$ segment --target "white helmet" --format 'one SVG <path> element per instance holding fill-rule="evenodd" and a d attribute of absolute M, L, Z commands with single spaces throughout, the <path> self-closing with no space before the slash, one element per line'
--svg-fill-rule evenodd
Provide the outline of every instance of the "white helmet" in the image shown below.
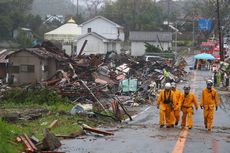
<path fill-rule="evenodd" d="M 171 89 L 171 84 L 170 83 L 166 83 L 165 85 L 165 89 Z"/>
<path fill-rule="evenodd" d="M 174 82 L 172 82 L 171 85 L 174 89 L 176 87 L 176 83 Z"/>
<path fill-rule="evenodd" d="M 191 88 L 189 84 L 186 84 L 183 89 L 186 90 L 190 90 Z"/>
<path fill-rule="evenodd" d="M 213 81 L 211 80 L 207 80 L 206 83 L 207 85 L 211 85 L 212 86 L 213 85 Z"/>

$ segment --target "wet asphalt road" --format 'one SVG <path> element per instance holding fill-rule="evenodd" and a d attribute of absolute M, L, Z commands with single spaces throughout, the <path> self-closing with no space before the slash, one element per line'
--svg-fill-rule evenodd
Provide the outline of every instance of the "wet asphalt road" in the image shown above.
<path fill-rule="evenodd" d="M 159 110 L 154 106 L 144 106 L 139 114 L 135 116 L 133 122 L 124 122 L 121 126 L 117 127 L 117 131 L 114 132 L 115 136 L 98 136 L 90 134 L 80 139 L 68 140 L 62 141 L 62 145 L 59 151 L 64 151 L 68 153 L 174 153 L 194 153 L 230 153 L 230 100 L 226 96 L 225 92 L 221 92 L 220 100 L 221 98 L 219 110 L 215 112 L 215 114 L 212 132 L 210 134 L 203 126 L 203 120 L 202 111 L 199 107 L 198 111 L 194 111 L 193 120 L 193 129 L 189 130 L 185 129 L 186 134 L 181 134 L 181 129 L 179 126 L 174 128 L 168 129 L 164 128 L 160 129 L 158 124 L 159 120 Z M 200 98 L 201 90 L 205 85 L 205 80 L 211 77 L 211 73 L 207 72 L 195 71 L 193 74 L 193 71 L 188 79 L 195 94 L 198 99 L 198 104 Z M 183 88 L 184 82 L 178 85 L 179 90 Z M 114 129 L 113 127 L 108 129 Z"/>

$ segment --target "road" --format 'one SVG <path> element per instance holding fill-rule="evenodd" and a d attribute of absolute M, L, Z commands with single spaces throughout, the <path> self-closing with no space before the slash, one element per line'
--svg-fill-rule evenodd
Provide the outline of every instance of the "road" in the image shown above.
<path fill-rule="evenodd" d="M 65 151 L 68 153 L 142 153 L 206 153 L 230 153 L 230 101 L 227 97 L 227 92 L 220 92 L 220 106 L 219 110 L 215 112 L 215 114 L 212 132 L 208 132 L 203 125 L 203 117 L 201 108 L 194 112 L 193 119 L 193 127 L 190 131 L 189 129 L 181 130 L 180 126 L 168 129 L 164 128 L 159 129 L 159 111 L 155 105 L 151 106 L 144 106 L 141 112 L 135 116 L 133 121 L 129 122 L 125 122 L 118 126 L 114 136 L 106 136 L 106 137 L 91 135 L 84 137 L 84 139 L 64 140 L 60 151 Z M 201 89 L 205 87 L 205 80 L 211 77 L 211 73 L 203 71 L 194 71 L 188 79 L 191 85 L 192 89 L 199 101 L 201 93 Z M 180 83 L 177 87 L 182 90 L 184 83 Z"/>

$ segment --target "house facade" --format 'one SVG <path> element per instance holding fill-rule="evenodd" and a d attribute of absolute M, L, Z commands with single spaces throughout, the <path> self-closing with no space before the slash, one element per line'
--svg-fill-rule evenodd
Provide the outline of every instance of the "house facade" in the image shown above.
<path fill-rule="evenodd" d="M 94 32 L 108 39 L 115 40 L 119 40 L 124 41 L 124 34 L 123 27 L 104 17 L 100 16 L 97 16 L 85 22 L 80 25 L 82 28 L 82 35 L 92 32 Z"/>
<path fill-rule="evenodd" d="M 28 48 L 26 49 L 22 49 L 13 53 L 7 57 L 9 62 L 8 67 L 8 81 L 9 83 L 18 84 L 24 84 L 38 82 L 45 80 L 54 75 L 59 66 L 59 59 L 56 54 L 55 56 L 54 54 L 47 51 L 43 48 L 44 49 L 36 48 Z"/>
<path fill-rule="evenodd" d="M 101 16 L 97 16 L 85 22 L 80 25 L 82 29 L 82 35 L 75 40 L 74 45 L 75 50 L 75 54 L 78 54 L 85 40 L 87 40 L 87 43 L 84 52 L 86 55 L 91 54 L 105 54 L 110 51 L 114 51 L 118 53 L 120 53 L 121 48 L 121 44 L 124 40 L 124 36 L 123 27 L 119 25 L 108 19 Z"/>
<path fill-rule="evenodd" d="M 134 56 L 141 56 L 145 55 L 145 43 L 148 43 L 155 46 L 160 48 L 164 50 L 167 50 L 172 48 L 172 33 L 170 32 L 153 32 L 135 31 L 131 31 L 129 34 L 129 40 L 131 43 L 131 55 Z"/>
<path fill-rule="evenodd" d="M 88 33 L 78 38 L 78 39 L 74 44 L 76 47 L 76 54 L 80 54 L 79 53 L 81 49 L 81 45 L 82 47 L 86 39 L 87 41 L 87 43 L 84 49 L 84 53 L 85 55 L 96 54 L 105 54 L 109 51 L 117 51 L 115 52 L 120 53 L 121 45 L 120 46 L 120 41 L 108 39 L 94 32 L 90 32 L 92 33 Z"/>

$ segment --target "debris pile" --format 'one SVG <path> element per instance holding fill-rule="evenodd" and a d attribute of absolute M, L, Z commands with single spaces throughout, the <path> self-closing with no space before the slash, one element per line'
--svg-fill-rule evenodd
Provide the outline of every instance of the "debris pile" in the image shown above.
<path fill-rule="evenodd" d="M 106 98 L 111 98 L 111 94 L 114 95 L 142 96 L 145 100 L 147 98 L 150 91 L 153 96 L 156 96 L 157 89 L 161 88 L 163 84 L 167 81 L 173 81 L 178 82 L 183 79 L 186 74 L 184 68 L 181 64 L 175 65 L 172 60 L 168 59 L 159 58 L 152 61 L 145 61 L 144 57 L 132 57 L 128 55 L 124 54 L 119 54 L 119 55 L 114 52 L 110 52 L 105 55 L 91 55 L 87 56 L 83 55 L 73 56 L 75 57 L 69 57 L 65 64 L 62 70 L 58 70 L 54 76 L 47 80 L 43 81 L 43 85 L 56 89 L 62 96 L 66 96 L 72 100 L 83 101 L 96 101 L 95 96 L 97 99 Z M 152 84 L 151 90 L 150 88 L 150 84 Z"/>
<path fill-rule="evenodd" d="M 61 146 L 61 142 L 60 141 L 54 134 L 50 133 L 48 129 L 44 129 L 43 133 L 44 135 L 44 137 L 42 141 L 39 141 L 36 137 L 32 136 L 30 137 L 26 134 L 21 135 L 16 137 L 16 141 L 20 143 L 21 142 L 22 142 L 24 147 L 24 151 L 27 153 L 45 153 L 49 152 L 50 153 L 54 153 L 54 150 L 60 147 Z M 59 152 L 55 151 L 55 153 L 61 153 L 63 152 Z"/>
<path fill-rule="evenodd" d="M 134 57 L 124 54 L 118 54 L 115 52 L 109 52 L 105 55 L 91 55 L 87 56 L 83 54 L 84 46 L 78 56 L 69 56 L 49 42 L 45 42 L 40 46 L 36 46 L 27 50 L 40 56 L 55 57 L 59 62 L 59 68 L 53 76 L 48 79 L 33 85 L 26 86 L 25 90 L 38 90 L 45 87 L 54 90 L 63 97 L 67 97 L 75 106 L 70 111 L 68 115 L 86 114 L 87 115 L 100 115 L 105 117 L 109 117 L 117 121 L 121 121 L 123 119 L 123 115 L 127 115 L 130 120 L 133 120 L 126 107 L 127 106 L 135 107 L 142 104 L 151 103 L 157 95 L 158 89 L 162 88 L 165 82 L 172 81 L 177 82 L 182 81 L 186 74 L 184 70 L 184 61 L 175 63 L 172 59 L 167 59 L 159 57 L 146 61 L 145 57 Z M 49 132 L 49 130 L 58 125 L 58 120 L 54 120 L 49 126 L 48 129 L 44 129 L 43 133 L 44 137 L 43 141 L 39 141 L 34 137 L 29 137 L 25 134 L 17 137 L 17 141 L 24 143 L 26 153 L 45 152 L 50 152 L 58 148 L 61 144 L 57 137 L 68 138 L 74 138 L 89 132 L 106 135 L 113 135 L 113 133 L 96 129 L 82 123 L 82 131 L 70 134 L 70 135 L 55 135 Z M 41 117 L 42 113 L 37 112 L 35 116 L 27 115 L 21 116 L 17 114 L 12 117 L 3 118 L 8 121 L 21 119 L 28 120 Z M 1 85 L 1 96 L 9 87 Z M 110 115 L 110 110 L 114 114 Z"/>

